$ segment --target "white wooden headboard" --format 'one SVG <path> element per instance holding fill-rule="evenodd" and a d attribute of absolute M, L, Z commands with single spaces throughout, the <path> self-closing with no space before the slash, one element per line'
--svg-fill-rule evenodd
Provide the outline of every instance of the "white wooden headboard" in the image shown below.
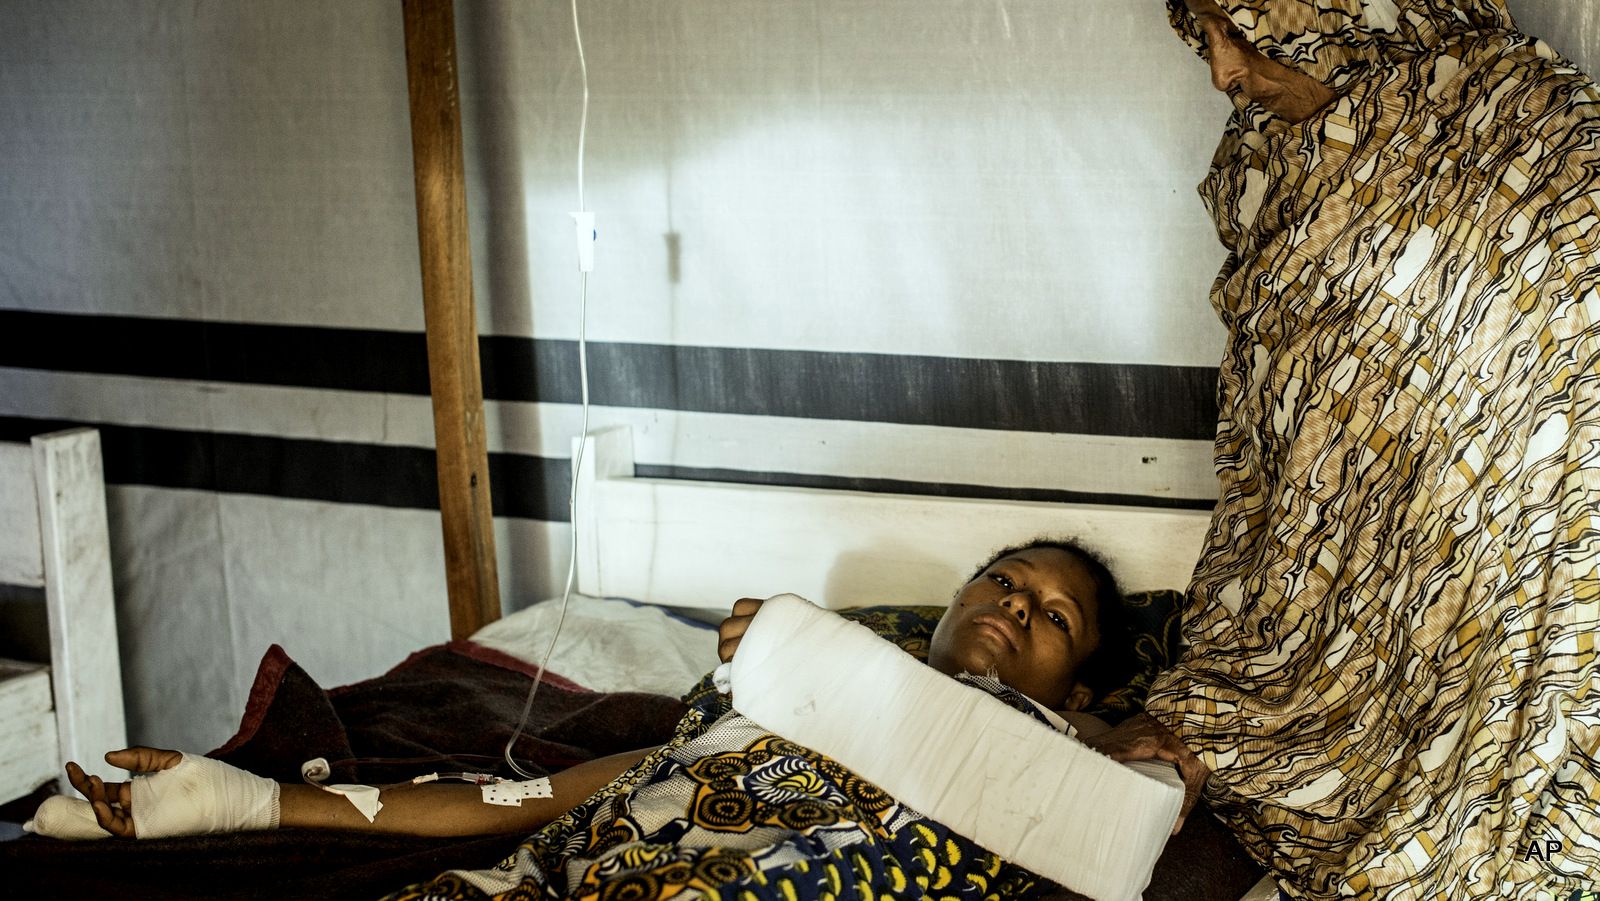
<path fill-rule="evenodd" d="M 1127 591 L 1186 588 L 1211 518 L 1207 511 L 966 499 L 634 477 L 631 431 L 625 426 L 591 432 L 578 475 L 578 590 L 585 594 L 623 597 L 665 605 L 727 610 L 738 597 L 766 597 L 790 591 L 830 609 L 872 604 L 945 604 L 973 569 L 997 549 L 1045 534 L 1075 538 L 1104 556 Z"/>
<path fill-rule="evenodd" d="M 6 662 L 0 669 L 0 801 L 11 800 L 62 774 L 65 760 L 79 761 L 87 772 L 108 779 L 124 779 L 123 772 L 103 762 L 103 753 L 127 745 L 112 584 L 106 504 L 99 433 L 93 428 L 80 428 L 33 437 L 30 444 L 0 443 L 0 583 L 43 590 L 50 638 L 50 669 Z"/>

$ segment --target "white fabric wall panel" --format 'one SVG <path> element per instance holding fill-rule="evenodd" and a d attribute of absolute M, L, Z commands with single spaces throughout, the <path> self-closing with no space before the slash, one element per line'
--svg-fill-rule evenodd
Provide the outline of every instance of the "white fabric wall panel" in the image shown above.
<path fill-rule="evenodd" d="M 1213 365 L 1220 351 L 1220 331 L 1204 297 L 1217 264 L 1216 242 L 1192 191 L 1228 106 L 1209 86 L 1204 68 L 1168 31 L 1159 5 L 1113 1 L 982 3 L 946 2 L 616 3 L 581 6 L 591 89 L 585 203 L 598 214 L 601 235 L 591 287 L 593 336 L 609 340 L 910 353 L 1013 359 L 1060 359 Z M 499 233 L 524 229 L 534 334 L 569 337 L 576 332 L 572 235 L 564 213 L 576 205 L 577 62 L 567 4 L 545 2 L 462 7 L 466 83 L 493 87 L 468 98 L 475 144 L 493 152 L 478 176 L 480 197 L 521 199 L 515 214 L 492 202 L 478 205 L 472 227 L 522 266 L 522 249 Z M 478 255 L 480 296 L 494 296 L 486 326 L 526 334 L 526 314 L 496 289 L 499 257 Z"/>
<path fill-rule="evenodd" d="M 243 5 L 148 2 L 132 6 L 47 1 L 5 4 L 0 23 L 0 246 L 7 272 L 0 303 L 25 308 L 211 319 L 422 328 L 418 271 L 402 24 L 393 4 L 294 2 Z"/>
<path fill-rule="evenodd" d="M 248 687 L 260 658 L 271 644 L 287 642 L 293 656 L 318 683 L 334 687 L 386 671 L 414 650 L 449 640 L 448 610 L 438 601 L 445 596 L 443 551 L 439 536 L 439 516 L 435 511 L 401 510 L 225 494 L 217 510 L 225 541 L 224 562 L 238 656 L 234 681 Z"/>
<path fill-rule="evenodd" d="M 238 727 L 249 685 L 237 681 L 240 664 L 224 565 L 224 539 L 219 520 L 220 497 L 215 493 L 108 484 L 108 523 L 112 539 L 113 584 L 118 615 L 128 733 L 131 742 L 192 749 L 217 748 Z"/>
<path fill-rule="evenodd" d="M 196 749 L 218 747 L 236 731 L 259 660 L 272 643 L 282 644 L 309 675 L 328 687 L 382 674 L 412 651 L 449 639 L 438 512 L 130 486 L 110 486 L 108 498 L 114 541 L 114 567 L 131 740 Z M 496 528 L 510 541 L 544 550 L 549 523 L 533 523 L 525 527 Z"/>
<path fill-rule="evenodd" d="M 1527 33 L 1541 37 L 1591 75 L 1600 70 L 1600 5 L 1588 0 L 1508 0 L 1518 26 Z"/>

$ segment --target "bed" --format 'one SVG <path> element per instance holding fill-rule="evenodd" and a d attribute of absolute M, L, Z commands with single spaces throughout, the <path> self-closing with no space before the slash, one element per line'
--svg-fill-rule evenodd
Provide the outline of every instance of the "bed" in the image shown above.
<path fill-rule="evenodd" d="M 913 653 L 924 646 L 940 608 L 971 565 L 999 546 L 1045 533 L 1076 535 L 1117 562 L 1118 574 L 1142 606 L 1140 633 L 1149 675 L 1177 650 L 1177 595 L 1205 532 L 1207 515 L 1192 511 L 942 498 L 634 477 L 630 435 L 624 427 L 591 434 L 579 475 L 578 588 L 527 731 L 517 742 L 516 755 L 550 772 L 579 761 L 665 741 L 716 663 L 714 625 L 736 598 L 792 591 L 830 608 L 867 608 L 849 613 Z M 324 690 L 293 662 L 291 649 L 274 647 L 263 659 L 236 736 L 212 755 L 281 781 L 297 781 L 299 762 L 320 755 L 333 762 L 337 781 L 385 783 L 440 768 L 446 758 L 472 770 L 506 770 L 498 756 L 518 716 L 536 660 L 545 652 L 558 601 L 547 601 L 490 624 L 468 638 L 420 650 L 377 679 Z M 516 848 L 518 835 L 451 840 L 286 831 L 139 842 L 64 843 L 32 837 L 0 844 L 0 866 L 10 880 L 48 897 L 131 894 L 151 898 L 233 897 L 371 898 L 447 869 L 488 867 Z M 1146 898 L 1239 898 L 1262 875 L 1210 816 L 1196 815 L 1164 854 Z"/>

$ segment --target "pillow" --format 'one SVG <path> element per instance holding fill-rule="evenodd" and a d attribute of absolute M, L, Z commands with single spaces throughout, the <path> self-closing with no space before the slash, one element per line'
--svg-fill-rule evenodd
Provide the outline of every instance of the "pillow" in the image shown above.
<path fill-rule="evenodd" d="M 1143 710 L 1144 700 L 1155 676 L 1175 663 L 1181 653 L 1181 611 L 1183 594 L 1172 589 L 1128 594 L 1123 601 L 1130 626 L 1136 673 L 1129 683 L 1099 699 L 1085 711 L 1114 725 Z M 942 606 L 893 606 L 884 605 L 838 610 L 841 617 L 862 624 L 920 660 L 926 661 L 932 636 L 946 608 Z M 710 721 L 730 710 L 727 697 L 718 695 L 708 674 L 682 697 L 684 702 L 704 713 Z"/>
<path fill-rule="evenodd" d="M 1173 589 L 1128 594 L 1123 601 L 1132 637 L 1132 649 L 1135 660 L 1134 675 L 1126 685 L 1097 700 L 1085 712 L 1095 715 L 1114 725 L 1143 710 L 1145 699 L 1155 677 L 1176 663 L 1182 653 L 1181 616 L 1184 594 Z"/>
<path fill-rule="evenodd" d="M 943 606 L 885 606 L 856 607 L 838 612 L 842 618 L 862 624 L 881 637 L 889 640 L 914 657 L 925 662 L 928 656 L 933 633 L 947 608 Z"/>
<path fill-rule="evenodd" d="M 573 593 L 547 668 L 586 688 L 601 692 L 644 692 L 676 697 L 717 661 L 717 630 L 714 625 L 687 619 L 669 609 L 616 598 L 600 598 Z M 562 611 L 559 598 L 541 602 L 485 625 L 469 638 L 478 645 L 500 651 L 536 667 L 544 657 Z"/>

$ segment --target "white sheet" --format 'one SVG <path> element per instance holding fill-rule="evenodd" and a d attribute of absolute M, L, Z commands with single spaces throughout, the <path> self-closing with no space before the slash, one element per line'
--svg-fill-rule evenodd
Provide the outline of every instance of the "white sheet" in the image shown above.
<path fill-rule="evenodd" d="M 599 598 L 574 594 L 548 667 L 550 671 L 596 691 L 637 691 L 679 696 L 718 664 L 716 627 L 668 614 L 660 608 L 619 599 Z M 559 614 L 560 598 L 541 602 L 488 625 L 473 635 L 470 640 L 537 665 L 547 650 Z"/>

